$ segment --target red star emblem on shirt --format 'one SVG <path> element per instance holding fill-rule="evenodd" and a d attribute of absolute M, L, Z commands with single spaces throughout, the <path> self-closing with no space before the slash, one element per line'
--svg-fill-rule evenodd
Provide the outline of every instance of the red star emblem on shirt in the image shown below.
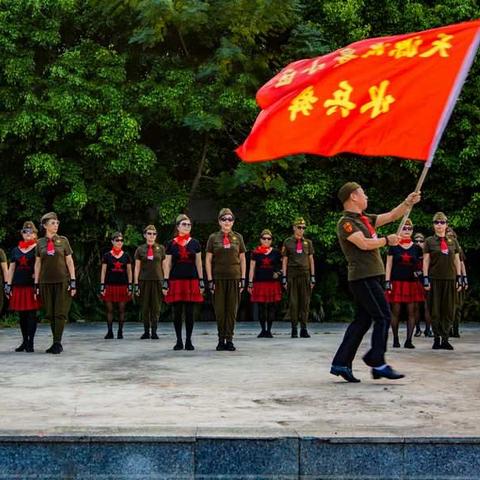
<path fill-rule="evenodd" d="M 22 255 L 18 260 L 19 266 L 23 267 L 27 267 L 28 265 L 28 260 L 26 256 L 24 255 Z"/>
<path fill-rule="evenodd" d="M 411 255 L 409 253 L 405 252 L 402 255 L 401 253 L 402 264 L 410 264 L 412 259 Z"/>
<path fill-rule="evenodd" d="M 261 268 L 271 268 L 272 264 L 272 260 L 270 258 L 266 257 L 262 259 L 261 260 L 262 263 Z"/>
<path fill-rule="evenodd" d="M 117 261 L 113 264 L 114 266 L 113 271 L 121 271 L 124 269 L 122 268 L 123 264 L 121 262 Z"/>

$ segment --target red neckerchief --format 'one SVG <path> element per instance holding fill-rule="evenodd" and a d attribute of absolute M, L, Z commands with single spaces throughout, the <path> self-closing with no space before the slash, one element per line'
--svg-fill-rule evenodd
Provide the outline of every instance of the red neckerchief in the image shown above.
<path fill-rule="evenodd" d="M 116 257 L 120 257 L 123 253 L 123 251 L 121 247 L 117 247 L 113 246 L 111 252 L 112 255 Z"/>
<path fill-rule="evenodd" d="M 360 214 L 359 218 L 366 227 L 368 230 L 371 237 L 372 238 L 377 238 L 376 230 L 375 229 L 371 224 L 367 216 L 363 214 Z"/>
<path fill-rule="evenodd" d="M 48 255 L 52 256 L 55 255 L 55 250 L 53 238 L 47 238 L 47 255 Z"/>
<path fill-rule="evenodd" d="M 448 245 L 445 237 L 439 237 L 440 239 L 440 249 L 442 254 L 444 254 L 448 255 L 449 251 Z"/>
<path fill-rule="evenodd" d="M 23 250 L 25 250 L 27 249 L 31 246 L 35 244 L 36 244 L 37 240 L 35 239 L 30 239 L 32 240 L 23 241 L 23 240 L 19 242 L 18 247 Z"/>
<path fill-rule="evenodd" d="M 402 238 L 404 239 L 400 239 L 399 244 L 403 245 L 407 245 L 412 243 L 412 240 L 409 238 Z"/>
<path fill-rule="evenodd" d="M 271 248 L 263 245 L 260 245 L 255 248 L 254 253 L 263 254 L 267 254 L 267 253 L 270 249 Z"/>
<path fill-rule="evenodd" d="M 230 248 L 231 243 L 229 237 L 229 233 L 223 233 L 223 244 L 224 248 Z"/>
<path fill-rule="evenodd" d="M 147 260 L 153 260 L 154 258 L 153 245 L 147 245 Z"/>
<path fill-rule="evenodd" d="M 174 242 L 178 244 L 180 246 L 185 247 L 191 237 L 188 233 L 184 235 L 179 235 L 173 238 Z"/>
<path fill-rule="evenodd" d="M 303 253 L 303 238 L 299 238 L 298 240 L 297 238 L 296 249 L 296 253 Z"/>

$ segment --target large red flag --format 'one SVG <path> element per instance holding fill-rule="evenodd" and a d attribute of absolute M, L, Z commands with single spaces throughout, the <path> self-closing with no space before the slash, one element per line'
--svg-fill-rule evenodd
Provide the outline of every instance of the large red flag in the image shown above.
<path fill-rule="evenodd" d="M 329 156 L 342 152 L 349 152 L 367 155 L 397 156 L 431 162 L 434 153 L 473 60 L 480 40 L 480 19 L 416 33 L 359 41 L 325 56 L 297 61 L 286 67 L 257 92 L 257 102 L 262 109 L 248 138 L 236 151 L 242 160 L 249 162 L 265 161 L 293 154 L 308 153 Z"/>

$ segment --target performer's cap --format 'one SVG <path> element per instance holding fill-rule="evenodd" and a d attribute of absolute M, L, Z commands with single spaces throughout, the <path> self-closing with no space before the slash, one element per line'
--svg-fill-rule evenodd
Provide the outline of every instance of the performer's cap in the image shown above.
<path fill-rule="evenodd" d="M 302 217 L 298 217 L 294 219 L 293 226 L 302 225 L 306 225 L 306 222 L 304 218 Z"/>
<path fill-rule="evenodd" d="M 58 217 L 56 213 L 54 212 L 48 212 L 41 217 L 41 224 L 43 225 L 47 223 L 49 221 L 47 220 L 55 219 L 53 220 L 58 220 Z"/>
<path fill-rule="evenodd" d="M 111 239 L 113 241 L 118 238 L 121 239 L 123 239 L 123 234 L 121 232 L 117 231 L 113 233 L 112 232 Z"/>
<path fill-rule="evenodd" d="M 434 222 L 439 220 L 442 221 L 447 221 L 447 216 L 442 212 L 436 212 L 433 217 L 433 220 Z"/>
<path fill-rule="evenodd" d="M 221 219 L 223 216 L 230 215 L 234 218 L 235 218 L 231 210 L 232 209 L 226 208 L 222 208 L 219 213 L 218 215 L 218 219 Z"/>
<path fill-rule="evenodd" d="M 144 234 L 148 231 L 158 232 L 157 231 L 155 225 L 151 224 L 149 225 L 148 225 L 144 228 L 143 232 Z"/>
<path fill-rule="evenodd" d="M 267 236 L 273 237 L 272 233 L 269 229 L 265 229 L 261 231 L 260 237 Z"/>
<path fill-rule="evenodd" d="M 342 204 L 346 202 L 354 191 L 362 187 L 356 182 L 346 182 L 338 191 L 338 195 L 337 193 L 338 198 Z"/>
<path fill-rule="evenodd" d="M 32 221 L 25 221 L 22 228 L 22 231 L 28 229 L 30 229 L 32 232 L 33 233 L 37 234 L 38 232 L 38 231 L 35 225 Z"/>

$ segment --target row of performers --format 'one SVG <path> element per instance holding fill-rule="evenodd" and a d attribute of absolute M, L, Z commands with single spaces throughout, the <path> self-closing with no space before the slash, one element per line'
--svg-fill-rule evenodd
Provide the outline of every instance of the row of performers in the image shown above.
<path fill-rule="evenodd" d="M 399 336 L 399 321 L 402 305 L 407 309 L 407 333 L 404 348 L 414 348 L 412 337 L 415 329 L 415 336 L 421 336 L 418 318 L 420 309 L 424 311 L 426 325 L 425 336 L 434 337 L 433 349 L 453 349 L 448 337 L 459 337 L 459 325 L 465 294 L 469 286 L 465 263 L 465 255 L 452 228 L 448 226 L 448 220 L 444 212 L 437 212 L 433 218 L 433 235 L 425 239 L 422 233 L 413 234 L 414 226 L 408 218 L 400 233 L 400 244 L 388 248 L 386 263 L 386 296 L 391 308 L 391 325 L 393 336 L 393 347 L 400 347 Z"/>
<path fill-rule="evenodd" d="M 293 235 L 284 241 L 282 251 L 272 248 L 272 232 L 263 229 L 260 236 L 260 245 L 252 252 L 248 283 L 246 277 L 246 250 L 242 235 L 233 230 L 235 218 L 231 210 L 225 207 L 218 214 L 219 230 L 210 236 L 206 245 L 205 268 L 203 268 L 200 242 L 191 236 L 191 219 L 185 215 L 177 216 L 175 237 L 164 246 L 157 242 L 157 232 L 154 224 L 144 228 L 145 243 L 136 249 L 133 268 L 131 258 L 123 249 L 123 235 L 117 231 L 112 237 L 112 249 L 102 257 L 100 296 L 106 304 L 108 329 L 105 339 L 114 338 L 113 329 L 114 304 L 118 306 L 119 320 L 117 338 L 122 338 L 126 304 L 134 296 L 139 297 L 144 328 L 142 339 L 158 339 L 157 326 L 162 300 L 172 305 L 177 340 L 174 350 L 193 350 L 192 337 L 194 313 L 194 305 L 202 302 L 206 286 L 212 293 L 218 332 L 217 351 L 234 351 L 233 338 L 236 318 L 241 294 L 246 287 L 253 303 L 258 304 L 259 319 L 262 327 L 259 337 L 271 337 L 271 326 L 282 295 L 282 287 L 288 291 L 290 317 L 292 324 L 291 336 L 297 339 L 300 322 L 300 337 L 309 338 L 307 325 L 311 292 L 315 284 L 314 251 L 312 242 L 303 236 L 307 225 L 302 217 L 293 222 Z M 53 344 L 46 352 L 56 354 L 63 352 L 62 336 L 72 299 L 76 292 L 76 279 L 71 247 L 67 238 L 58 234 L 59 220 L 53 211 L 40 218 L 45 235 L 37 240 L 37 230 L 32 221 L 25 222 L 21 231 L 22 241 L 12 250 L 9 268 L 5 253 L 0 249 L 0 262 L 3 273 L 5 290 L 11 310 L 19 312 L 23 342 L 15 351 L 34 352 L 34 339 L 37 322 L 37 310 L 42 306 L 51 325 Z M 182 319 L 185 315 L 186 340 L 182 340 Z"/>

